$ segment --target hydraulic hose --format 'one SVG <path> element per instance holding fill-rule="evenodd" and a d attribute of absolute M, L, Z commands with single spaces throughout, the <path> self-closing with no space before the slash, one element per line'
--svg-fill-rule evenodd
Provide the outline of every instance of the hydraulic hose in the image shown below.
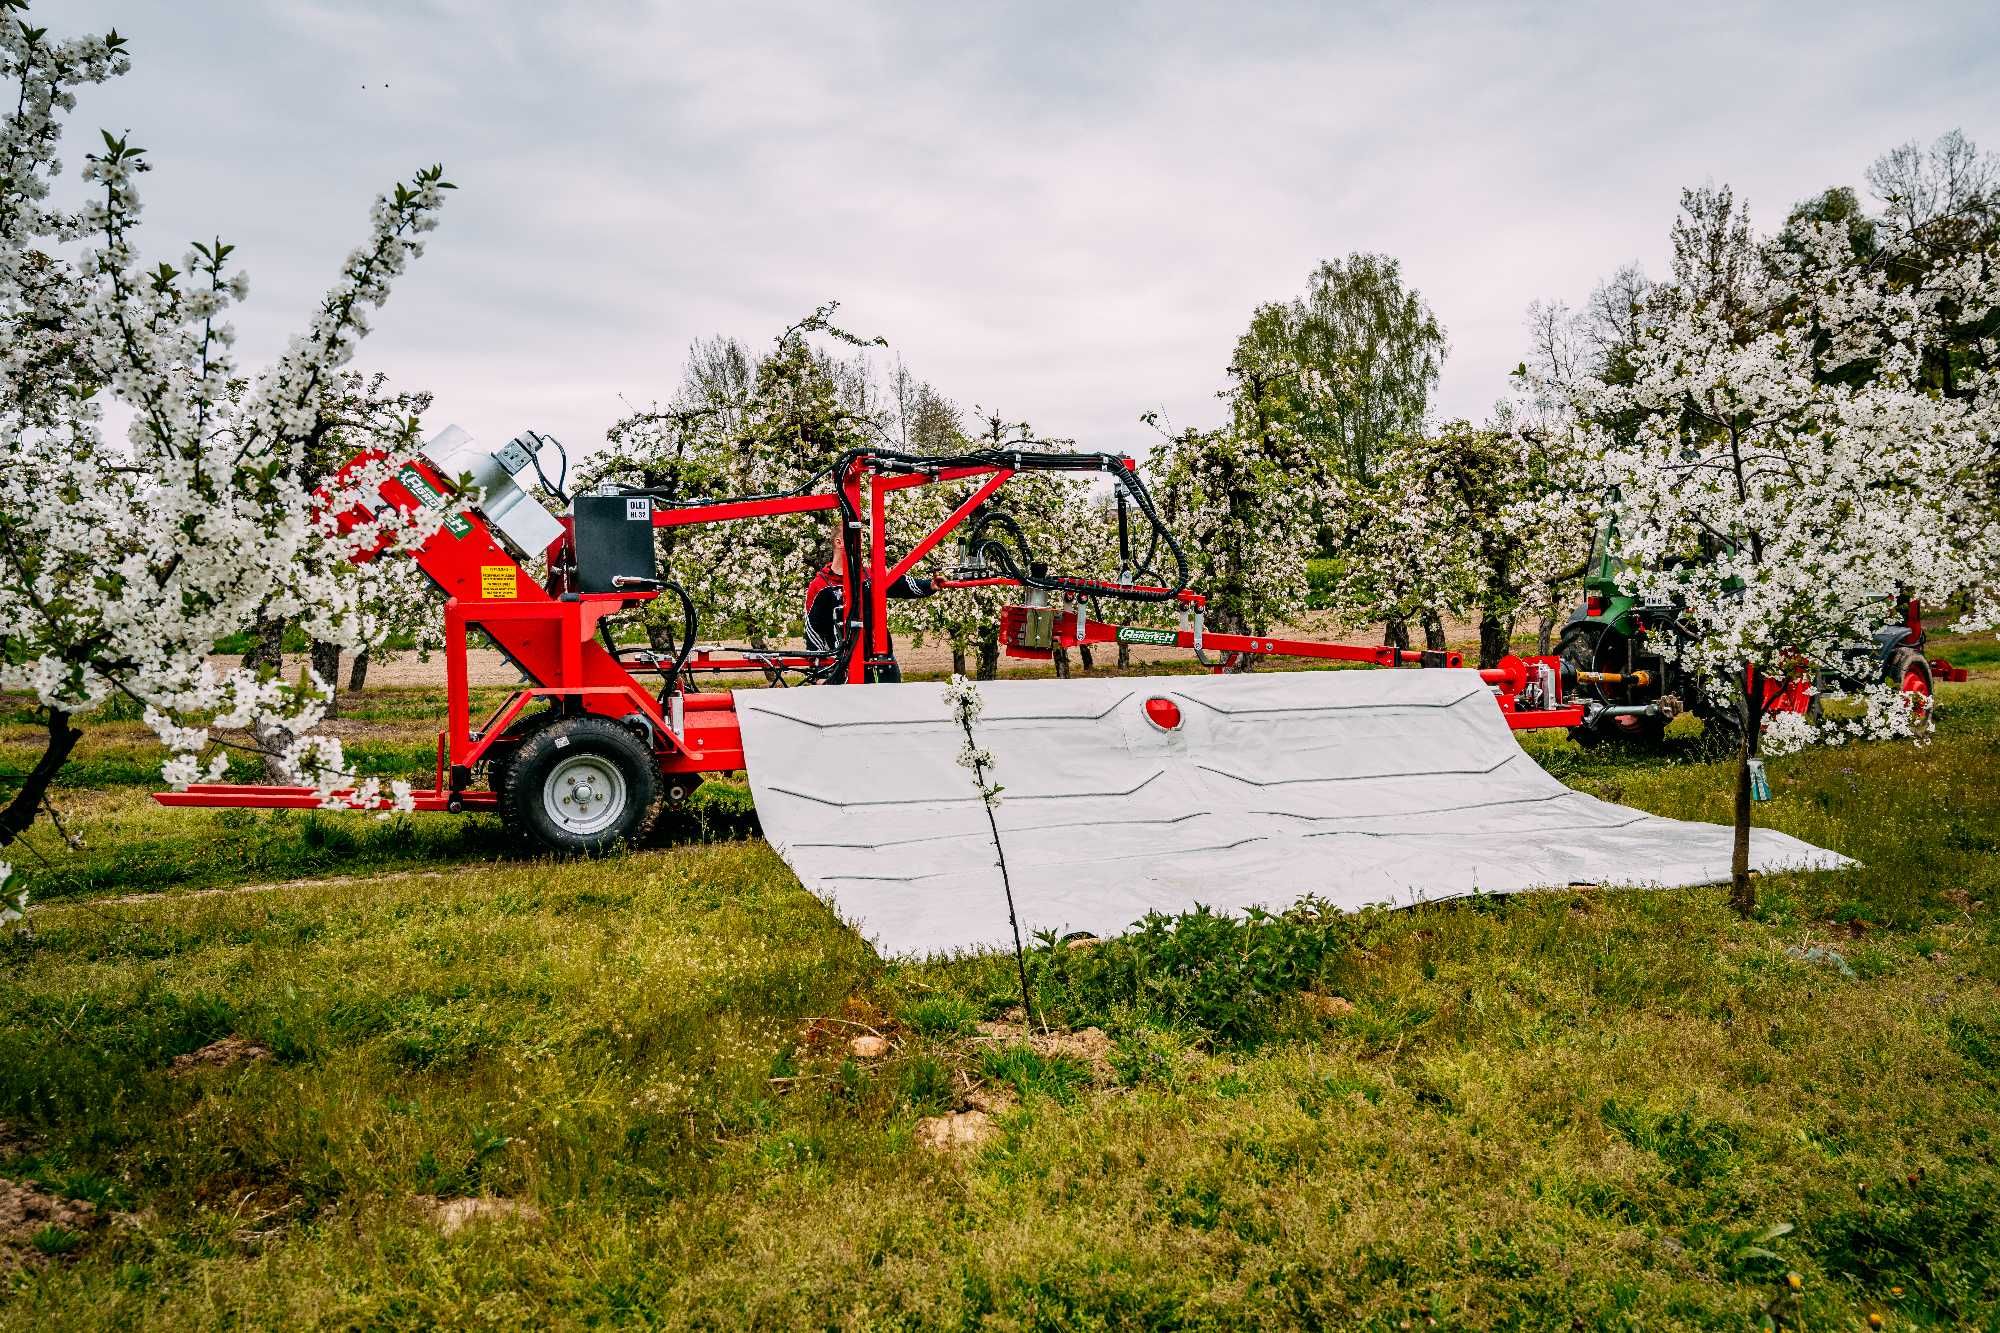
<path fill-rule="evenodd" d="M 803 496 L 823 481 L 829 482 L 841 520 L 840 538 L 848 571 L 861 570 L 860 515 L 846 489 L 846 476 L 855 462 L 869 458 L 889 472 L 916 473 L 970 465 L 1003 468 L 1016 472 L 1047 471 L 1108 472 L 1120 498 L 1121 558 L 1128 554 L 1129 534 L 1125 527 L 1123 505 L 1128 500 L 1149 525 L 1147 553 L 1131 572 L 1153 576 L 1162 586 L 1155 588 L 1132 587 L 1100 580 L 1048 574 L 1033 558 L 1019 524 L 1000 512 L 981 519 L 981 527 L 1002 521 L 1019 546 L 1020 561 L 999 541 L 988 542 L 985 549 L 1008 576 L 1031 588 L 1144 603 L 1176 602 L 1188 585 L 1188 565 L 1184 551 L 1159 515 L 1146 485 L 1120 456 L 1102 452 L 983 449 L 960 454 L 923 455 L 870 447 L 846 450 L 829 465 L 790 489 L 717 499 L 690 500 L 671 495 L 661 488 L 631 488 L 623 493 L 649 496 L 673 509 Z M 810 672 L 810 679 L 823 682 L 845 676 L 860 636 L 851 622 L 855 608 L 843 604 L 836 628 L 836 650 L 830 661 Z M 1153 569 L 1160 543 L 1165 542 L 1175 569 L 1171 584 Z M 974 529 L 975 548 L 982 531 Z M 675 585 L 687 606 L 687 595 Z"/>

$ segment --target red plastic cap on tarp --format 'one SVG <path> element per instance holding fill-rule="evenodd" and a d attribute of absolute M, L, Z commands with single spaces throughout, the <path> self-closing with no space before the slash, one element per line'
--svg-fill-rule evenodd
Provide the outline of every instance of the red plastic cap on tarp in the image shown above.
<path fill-rule="evenodd" d="M 1161 730 L 1170 731 L 1178 729 L 1182 721 L 1181 709 L 1172 700 L 1157 696 L 1145 700 L 1144 711 L 1149 721 Z"/>

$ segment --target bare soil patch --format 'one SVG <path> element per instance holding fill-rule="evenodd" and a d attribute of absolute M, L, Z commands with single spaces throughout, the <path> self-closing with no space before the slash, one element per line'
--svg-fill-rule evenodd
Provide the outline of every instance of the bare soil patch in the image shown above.
<path fill-rule="evenodd" d="M 227 1068 L 267 1060 L 271 1057 L 270 1049 L 262 1043 L 232 1034 L 197 1050 L 175 1057 L 172 1063 L 172 1072 L 179 1077 L 206 1069 Z"/>
<path fill-rule="evenodd" d="M 999 1136 L 1000 1131 L 992 1116 L 984 1110 L 973 1109 L 920 1119 L 915 1131 L 918 1144 L 936 1151 L 944 1152 L 976 1148 Z"/>
<path fill-rule="evenodd" d="M 1329 1019 L 1341 1018 L 1353 1013 L 1356 1007 L 1350 1000 L 1340 996 L 1308 991 L 1302 994 L 1301 999 L 1308 1009 L 1322 1018 Z"/>
<path fill-rule="evenodd" d="M 540 1222 L 543 1216 L 541 1210 L 531 1203 L 499 1197 L 471 1197 L 441 1198 L 434 1196 L 417 1196 L 415 1201 L 419 1208 L 444 1236 L 451 1236 L 474 1224 L 492 1221 Z"/>
<path fill-rule="evenodd" d="M 1113 1077 L 1109 1061 L 1113 1043 L 1102 1030 L 1094 1026 L 1074 1031 L 1064 1030 L 1033 1031 L 1015 1018 L 999 1021 L 983 1021 L 975 1025 L 974 1041 L 1001 1045 L 1024 1044 L 1041 1056 L 1073 1059 L 1087 1065 L 1096 1079 L 1103 1082 Z"/>
<path fill-rule="evenodd" d="M 49 1194 L 36 1185 L 0 1178 L 0 1274 L 26 1267 L 38 1267 L 59 1251 L 47 1242 L 70 1234 L 88 1231 L 104 1220 L 94 1205 Z"/>
<path fill-rule="evenodd" d="M 441 879 L 450 877 L 444 872 L 400 871 L 371 876 L 306 878 L 284 881 L 193 890 L 176 890 L 93 899 L 89 902 L 92 907 L 144 904 L 171 899 L 192 899 L 212 897 L 249 895 L 299 889 L 340 886 L 358 886 L 400 879 Z M 66 905 L 59 901 L 35 906 L 30 910 L 49 910 Z"/>
<path fill-rule="evenodd" d="M 414 652 L 402 652 L 390 661 L 371 660 L 368 686 L 442 686 L 445 678 L 443 653 L 433 653 L 426 661 Z M 1272 633 L 1281 637 L 1334 639 L 1378 644 L 1382 639 L 1381 625 L 1349 625 L 1329 612 L 1306 612 L 1297 622 L 1279 626 Z M 947 672 L 953 663 L 950 644 L 931 640 L 920 645 L 903 638 L 896 644 L 896 655 L 905 673 Z M 508 686 L 520 682 L 520 674 L 497 650 L 468 649 L 468 677 L 473 686 Z M 1130 660 L 1137 663 L 1187 660 L 1185 650 L 1130 646 Z M 1446 621 L 1447 638 L 1456 645 L 1478 637 L 1474 622 Z M 1047 670 L 1046 663 L 1001 657 L 1001 675 Z M 282 665 L 286 679 L 295 679 L 310 661 L 305 654 L 287 654 Z M 1116 661 L 1116 647 L 1105 647 L 1095 651 L 1098 664 L 1106 667 Z M 230 655 L 211 659 L 218 666 L 236 666 L 241 660 Z M 343 693 L 351 656 L 343 654 L 340 682 Z M 796 649 L 803 646 L 802 639 L 775 646 Z"/>
<path fill-rule="evenodd" d="M 9 1122 L 0 1121 L 0 1161 L 34 1151 L 39 1145 L 38 1139 L 27 1131 Z"/>

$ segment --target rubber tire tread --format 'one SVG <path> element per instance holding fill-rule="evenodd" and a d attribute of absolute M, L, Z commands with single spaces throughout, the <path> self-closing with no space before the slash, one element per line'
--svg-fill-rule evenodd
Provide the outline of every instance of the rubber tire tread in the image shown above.
<path fill-rule="evenodd" d="M 543 711 L 518 720 L 508 729 L 515 734 L 507 740 L 505 756 L 489 763 L 488 786 L 501 806 L 505 804 L 507 784 L 519 755 L 528 738 L 561 720 L 561 714 L 551 711 Z"/>
<path fill-rule="evenodd" d="M 659 807 L 660 783 L 657 761 L 640 737 L 624 725 L 606 718 L 587 715 L 562 719 L 536 730 L 516 751 L 500 800 L 500 811 L 506 827 L 559 855 L 596 855 L 642 839 L 649 830 Z M 559 828 L 548 817 L 541 798 L 546 779 L 558 762 L 579 753 L 598 754 L 612 761 L 626 781 L 629 802 L 619 821 L 597 833 L 584 837 Z"/>
<path fill-rule="evenodd" d="M 1892 653 L 1884 667 L 1883 680 L 1890 685 L 1899 686 L 1906 674 L 1913 670 L 1921 674 L 1926 682 L 1928 695 L 1935 699 L 1935 682 L 1928 660 L 1916 649 L 1903 645 Z"/>

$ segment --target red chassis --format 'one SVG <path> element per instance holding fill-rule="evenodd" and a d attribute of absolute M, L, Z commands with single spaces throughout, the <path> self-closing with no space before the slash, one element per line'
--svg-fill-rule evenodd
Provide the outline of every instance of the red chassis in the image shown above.
<path fill-rule="evenodd" d="M 705 773 L 740 771 L 745 761 L 731 693 L 698 691 L 693 680 L 704 674 L 831 670 L 833 654 L 695 648 L 678 665 L 663 665 L 656 655 L 620 656 L 598 633 L 605 619 L 660 596 L 657 581 L 639 579 L 613 592 L 579 591 L 573 518 L 547 549 L 549 576 L 538 582 L 477 513 L 457 513 L 414 554 L 420 566 L 445 594 L 446 729 L 439 735 L 434 785 L 412 793 L 418 810 L 493 809 L 497 795 L 474 784 L 474 771 L 520 738 L 514 728 L 537 702 L 550 702 L 558 713 L 598 715 L 630 725 L 648 737 L 670 801 L 685 796 Z M 838 670 L 845 683 L 862 684 L 891 662 L 886 591 L 956 531 L 1023 467 L 1048 466 L 1017 455 L 1013 465 L 988 461 L 916 466 L 861 453 L 845 465 L 836 488 L 774 497 L 650 507 L 655 528 L 821 513 L 839 514 L 858 532 L 863 595 L 849 628 L 861 637 Z M 1024 600 L 1003 610 L 1000 641 L 1009 656 L 1047 660 L 1057 648 L 1125 642 L 1191 651 L 1219 672 L 1261 657 L 1288 657 L 1389 667 L 1464 665 L 1460 654 L 1212 632 L 1202 628 L 1205 599 L 1190 591 L 1074 580 L 1053 592 L 1005 575 L 936 580 L 941 589 L 986 586 L 1022 587 Z M 1483 675 L 1510 726 L 1521 729 L 1576 726 L 1585 710 L 1564 700 L 1558 659 L 1509 657 Z M 889 554 L 888 503 L 898 491 L 945 482 L 977 482 L 963 501 L 898 559 Z M 489 718 L 473 724 L 466 649 L 475 629 L 493 643 L 533 683 L 511 694 Z M 203 784 L 155 796 L 162 805 L 312 808 L 322 803 L 313 788 Z M 1136 590 L 1179 606 L 1180 629 L 1123 627 L 1087 616 L 1086 601 Z M 451 488 L 431 463 L 418 458 L 381 485 L 382 501 L 401 510 L 448 507 Z M 1132 459 L 1074 455 L 1076 470 L 1134 466 Z M 657 691 L 642 685 L 634 669 L 661 677 Z"/>

